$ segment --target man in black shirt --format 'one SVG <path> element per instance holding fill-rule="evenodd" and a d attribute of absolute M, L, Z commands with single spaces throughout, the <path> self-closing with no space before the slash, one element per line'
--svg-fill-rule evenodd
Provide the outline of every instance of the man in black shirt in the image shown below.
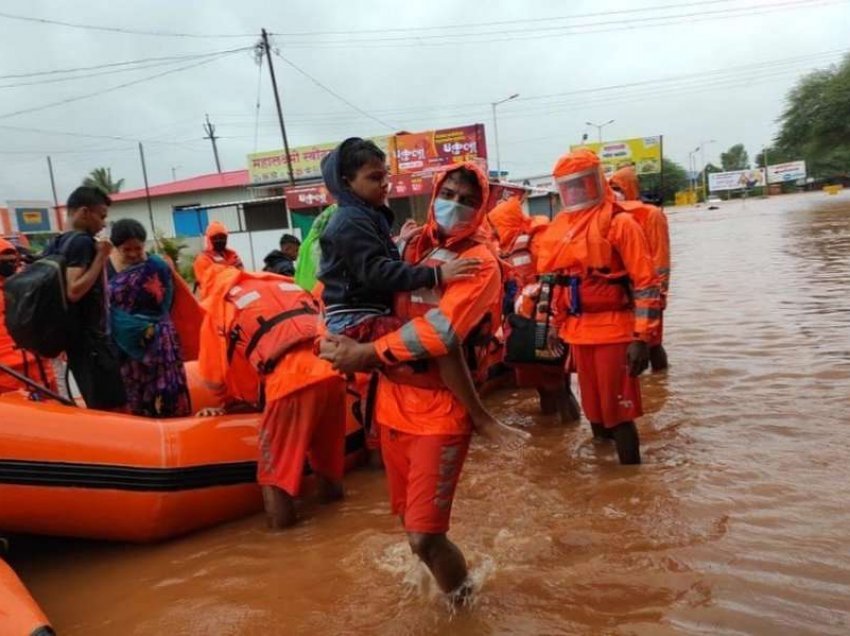
<path fill-rule="evenodd" d="M 126 402 L 117 353 L 108 335 L 108 325 L 105 268 L 112 246 L 108 239 L 94 237 L 103 229 L 111 200 L 107 195 L 97 188 L 82 186 L 73 191 L 67 202 L 68 220 L 73 230 L 61 235 L 49 251 L 64 255 L 67 267 L 66 282 L 74 335 L 67 353 L 68 364 L 88 408 L 107 410 L 120 409 Z"/>
<path fill-rule="evenodd" d="M 275 273 L 287 276 L 294 276 L 295 272 L 295 262 L 298 258 L 298 254 L 301 242 L 298 238 L 291 234 L 284 233 L 280 240 L 280 250 L 274 250 L 267 255 L 264 260 L 265 266 L 263 271 Z"/>

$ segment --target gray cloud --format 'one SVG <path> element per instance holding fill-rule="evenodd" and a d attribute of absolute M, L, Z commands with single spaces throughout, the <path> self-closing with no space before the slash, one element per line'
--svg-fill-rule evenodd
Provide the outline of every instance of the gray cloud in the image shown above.
<path fill-rule="evenodd" d="M 816 3 L 791 10 L 773 11 L 779 0 L 746 0 L 744 5 L 764 8 L 764 14 L 717 20 L 695 15 L 692 22 L 651 28 L 630 19 L 645 19 L 659 13 L 614 13 L 642 6 L 624 2 L 515 2 L 460 3 L 446 1 L 345 3 L 326 1 L 272 3 L 255 0 L 190 2 L 4 1 L 2 12 L 134 29 L 217 34 L 258 33 L 262 26 L 276 33 L 355 32 L 349 36 L 274 36 L 282 55 L 357 106 L 397 129 L 417 130 L 483 121 L 492 135 L 491 102 L 519 91 L 522 98 L 498 107 L 502 164 L 515 177 L 547 172 L 558 155 L 587 131 L 584 121 L 617 120 L 605 130 L 608 138 L 664 134 L 666 155 L 685 165 L 688 152 L 703 139 L 717 139 L 708 156 L 715 161 L 721 150 L 743 141 L 752 156 L 773 137 L 787 90 L 806 71 L 839 59 L 839 52 L 814 58 L 813 54 L 846 49 L 850 12 L 847 2 Z M 200 126 L 207 111 L 216 125 L 224 169 L 242 169 L 246 154 L 253 151 L 258 72 L 251 52 L 243 51 L 182 72 L 110 92 L 105 89 L 171 68 L 155 67 L 48 84 L 1 88 L 27 79 L 0 79 L 0 125 L 119 137 L 126 140 L 87 138 L 0 129 L 0 199 L 51 198 L 45 155 L 53 155 L 60 200 L 95 166 L 108 166 L 132 188 L 143 184 L 134 139 L 144 139 L 151 182 L 170 181 L 174 166 L 178 178 L 214 171 L 213 156 Z M 194 54 L 252 45 L 256 38 L 171 38 L 109 33 L 0 19 L 0 75 L 103 64 L 133 59 Z M 277 58 L 291 145 L 337 140 L 351 134 L 368 135 L 394 131 L 356 112 Z M 260 150 L 281 147 L 266 69 L 259 77 L 261 108 L 257 144 Z M 565 35 L 562 20 L 515 24 L 515 20 L 607 12 L 612 14 L 577 23 L 608 21 L 613 31 Z M 464 29 L 419 31 L 414 35 L 394 29 L 505 21 L 487 29 L 504 33 L 446 40 L 446 33 L 464 33 Z M 87 94 L 86 99 L 10 118 L 2 114 Z M 695 2 L 682 13 L 725 11 L 743 3 Z M 535 100 L 527 98 L 642 82 L 646 84 Z M 787 59 L 773 66 L 740 67 Z M 675 82 L 651 81 L 676 76 Z"/>

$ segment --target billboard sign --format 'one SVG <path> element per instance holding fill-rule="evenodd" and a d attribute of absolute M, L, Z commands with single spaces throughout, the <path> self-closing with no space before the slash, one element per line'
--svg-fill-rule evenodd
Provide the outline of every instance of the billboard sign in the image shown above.
<path fill-rule="evenodd" d="M 395 136 L 395 155 L 391 169 L 393 173 L 398 174 L 433 171 L 453 164 L 474 161 L 481 163 L 487 158 L 483 124 L 473 125 L 414 133 L 403 133 Z"/>
<path fill-rule="evenodd" d="M 570 146 L 571 151 L 581 148 L 586 148 L 593 151 L 599 156 L 604 168 L 606 176 L 610 177 L 614 171 L 621 167 L 633 164 L 638 175 L 656 174 L 661 172 L 662 158 L 662 136 L 656 136 L 636 138 L 600 143 L 587 143 Z"/>
<path fill-rule="evenodd" d="M 308 185 L 298 186 L 285 189 L 286 204 L 289 209 L 294 210 L 307 208 L 322 207 L 332 204 L 335 200 L 333 196 L 322 183 Z M 421 173 L 417 174 L 411 174 L 391 175 L 389 181 L 388 199 L 431 194 L 433 187 L 433 175 L 428 173 Z"/>
<path fill-rule="evenodd" d="M 807 177 L 806 164 L 804 160 L 795 161 L 772 165 L 767 166 L 767 177 L 768 183 L 778 183 L 798 181 Z"/>
<path fill-rule="evenodd" d="M 757 169 L 712 173 L 708 173 L 709 183 L 709 189 L 711 192 L 729 190 L 748 189 L 765 185 L 765 171 L 762 167 Z"/>
<path fill-rule="evenodd" d="M 289 179 L 286 154 L 282 148 L 278 150 L 248 154 L 248 160 L 249 180 L 251 184 L 271 183 L 285 181 Z M 298 147 L 290 149 L 290 158 L 292 163 L 293 175 L 296 180 L 314 179 L 321 178 L 321 160 L 337 146 L 339 142 L 332 142 Z M 371 138 L 388 156 L 392 156 L 391 147 L 392 139 L 391 135 Z"/>

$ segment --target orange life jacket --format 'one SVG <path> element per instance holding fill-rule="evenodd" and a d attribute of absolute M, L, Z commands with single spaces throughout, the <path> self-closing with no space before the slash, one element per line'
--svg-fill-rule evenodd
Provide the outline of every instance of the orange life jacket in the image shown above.
<path fill-rule="evenodd" d="M 622 260 L 607 238 L 614 216 L 623 211 L 617 205 L 605 205 L 602 211 L 581 212 L 559 215 L 547 231 L 549 242 L 542 248 L 546 253 L 545 257 L 541 256 L 541 266 L 550 266 L 559 276 L 558 283 L 567 289 L 567 300 L 570 313 L 574 315 L 626 310 L 632 307 L 632 300 L 629 290 L 629 280 Z M 553 238 L 561 237 L 555 246 L 551 245 Z"/>
<path fill-rule="evenodd" d="M 234 306 L 236 311 L 227 335 L 227 358 L 230 363 L 237 349 L 261 375 L 269 374 L 281 358 L 288 350 L 300 343 L 313 340 L 317 334 L 317 323 L 318 307 L 313 297 L 293 282 L 285 281 L 273 284 L 263 280 L 245 279 L 228 291 L 226 300 Z"/>
<path fill-rule="evenodd" d="M 436 366 L 431 358 L 384 368 L 383 372 L 391 379 L 402 384 L 431 389 L 445 389 Z M 396 294 L 394 304 L 394 314 L 408 320 L 423 316 L 431 310 L 439 306 L 442 295 L 441 288 L 421 288 L 413 291 Z M 474 335 L 463 344 L 472 375 L 477 376 L 476 371 L 483 366 L 479 362 L 479 358 L 486 357 L 486 346 L 489 342 L 493 328 L 483 323 Z M 466 239 L 449 247 L 436 247 L 416 265 L 431 267 L 438 267 L 457 258 L 476 242 L 472 239 Z"/>
<path fill-rule="evenodd" d="M 517 280 L 519 288 L 535 281 L 537 276 L 536 265 L 531 250 L 531 245 L 532 235 L 529 233 L 521 233 L 516 238 L 507 253 L 506 258 L 512 269 L 512 274 Z"/>

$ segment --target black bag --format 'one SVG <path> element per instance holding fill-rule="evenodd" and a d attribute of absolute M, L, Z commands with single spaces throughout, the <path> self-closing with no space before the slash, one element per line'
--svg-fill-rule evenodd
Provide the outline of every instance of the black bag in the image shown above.
<path fill-rule="evenodd" d="M 57 249 L 61 238 L 63 247 L 69 244 L 73 236 L 81 233 L 76 232 L 59 238 L 46 250 L 47 254 L 20 272 L 8 278 L 4 286 L 6 327 L 17 346 L 45 357 L 55 357 L 67 349 L 71 341 L 73 321 L 66 293 L 66 261 L 61 248 Z"/>
<path fill-rule="evenodd" d="M 505 349 L 505 362 L 510 363 L 545 364 L 554 366 L 558 365 L 563 366 L 566 358 L 566 354 L 556 358 L 551 355 L 545 347 L 545 342 L 541 349 L 537 331 L 539 326 L 536 321 L 517 314 L 511 314 L 508 318 L 508 325 Z"/>

